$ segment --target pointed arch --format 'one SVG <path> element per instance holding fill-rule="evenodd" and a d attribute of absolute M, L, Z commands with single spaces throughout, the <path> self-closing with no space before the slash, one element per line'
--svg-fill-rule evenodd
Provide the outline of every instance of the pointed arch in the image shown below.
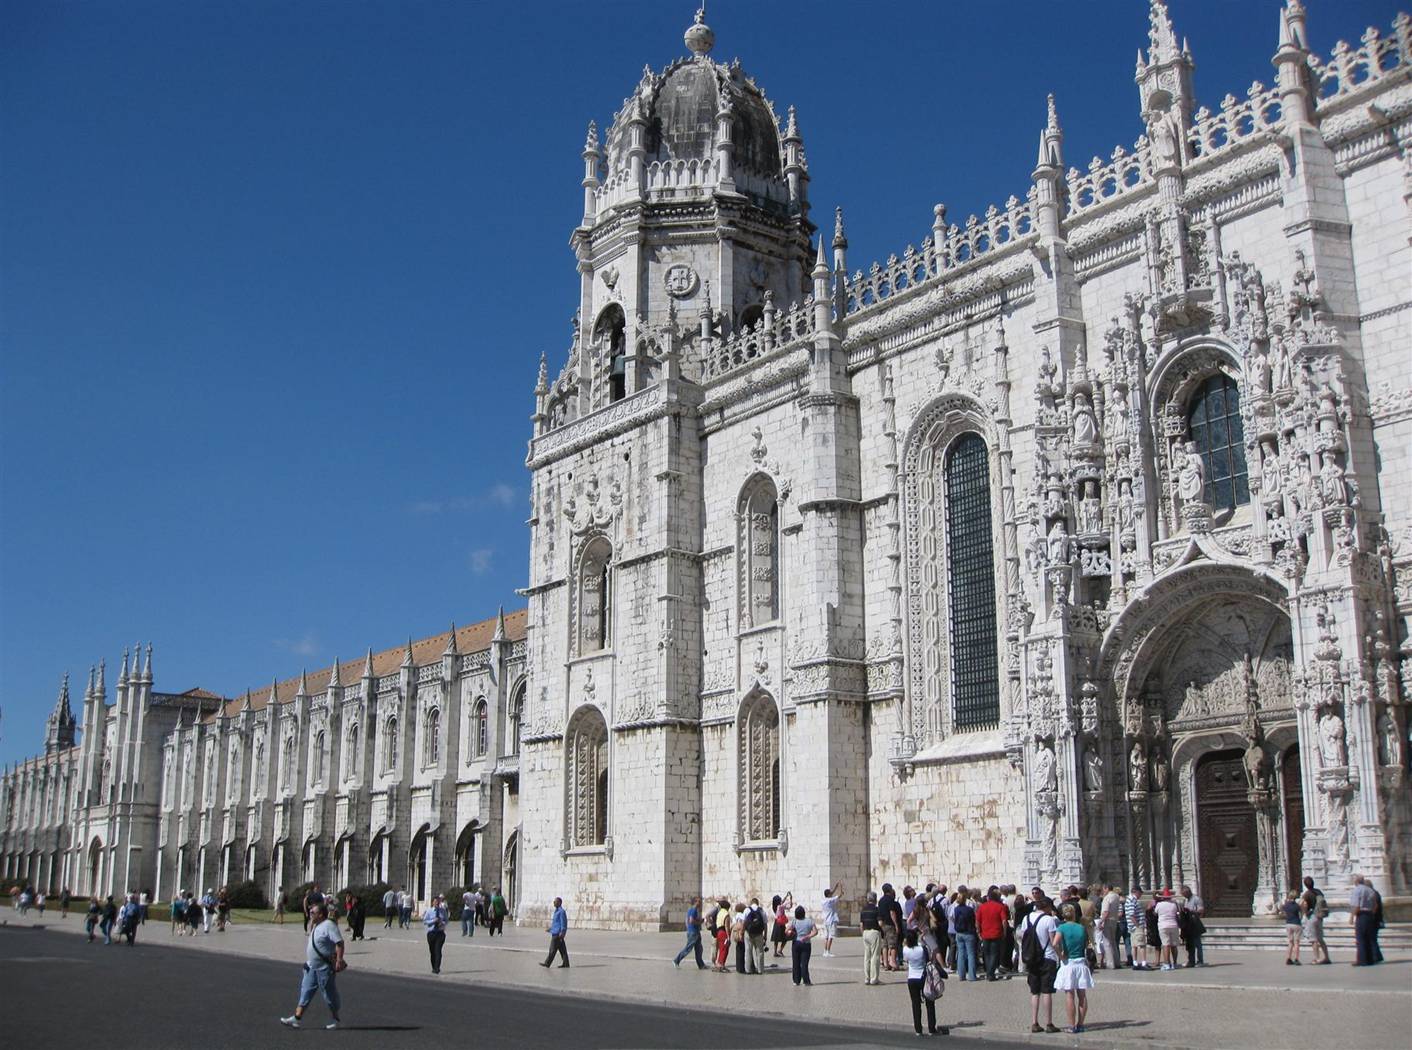
<path fill-rule="evenodd" d="M 742 702 L 737 721 L 738 791 L 738 818 L 739 840 L 744 844 L 778 840 L 781 826 L 780 762 L 781 752 L 779 711 L 774 696 L 757 689 L 748 694 Z"/>
<path fill-rule="evenodd" d="M 609 745 L 606 721 L 601 711 L 593 704 L 585 704 L 578 709 L 571 719 L 565 733 L 566 841 L 570 848 L 604 845 L 609 832 Z"/>
<path fill-rule="evenodd" d="M 576 601 L 575 618 L 577 650 L 580 655 L 609 649 L 612 643 L 613 583 L 612 570 L 613 546 L 606 536 L 597 534 L 586 541 L 579 555 L 576 574 Z"/>
<path fill-rule="evenodd" d="M 520 743 L 527 692 L 527 679 L 523 678 L 512 689 L 507 710 L 507 725 L 505 747 L 505 754 L 512 756 L 519 755 Z"/>
<path fill-rule="evenodd" d="M 424 717 L 423 728 L 423 766 L 434 766 L 440 761 L 441 751 L 441 714 L 438 706 L 431 706 L 427 711 Z"/>
<path fill-rule="evenodd" d="M 737 507 L 738 619 L 741 631 L 777 621 L 781 617 L 780 572 L 780 534 L 778 489 L 767 474 L 759 473 L 750 478 L 742 489 Z"/>

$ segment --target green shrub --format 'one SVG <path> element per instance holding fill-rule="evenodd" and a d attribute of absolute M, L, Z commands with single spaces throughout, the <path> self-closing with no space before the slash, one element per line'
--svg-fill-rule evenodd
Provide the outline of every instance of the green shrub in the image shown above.
<path fill-rule="evenodd" d="M 227 900 L 232 908 L 236 908 L 260 910 L 269 906 L 264 893 L 257 882 L 250 880 L 231 884 L 227 889 Z"/>
<path fill-rule="evenodd" d="M 351 893 L 363 903 L 364 912 L 367 917 L 380 916 L 386 915 L 383 904 L 383 897 L 390 887 L 386 882 L 379 882 L 369 885 L 357 885 L 346 887 L 338 892 L 337 897 L 338 907 L 342 908 L 345 897 Z"/>

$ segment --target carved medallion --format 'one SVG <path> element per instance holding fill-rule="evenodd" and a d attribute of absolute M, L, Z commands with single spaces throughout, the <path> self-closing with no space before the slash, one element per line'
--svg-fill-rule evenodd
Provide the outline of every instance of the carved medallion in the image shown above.
<path fill-rule="evenodd" d="M 666 269 L 664 276 L 664 286 L 669 295 L 675 298 L 681 299 L 689 297 L 695 292 L 698 285 L 698 276 L 690 266 L 684 263 L 678 263 L 670 266 Z"/>

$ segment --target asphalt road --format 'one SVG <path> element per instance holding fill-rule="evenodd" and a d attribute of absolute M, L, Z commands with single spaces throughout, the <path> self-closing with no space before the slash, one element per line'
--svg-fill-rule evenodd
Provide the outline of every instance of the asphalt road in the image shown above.
<path fill-rule="evenodd" d="M 431 1050 L 435 1048 L 562 1048 L 616 1050 L 814 1047 L 844 1050 L 921 1044 L 910 1032 L 886 1032 L 772 1016 L 750 1016 L 592 999 L 498 987 L 440 983 L 435 977 L 396 977 L 351 969 L 339 977 L 344 1029 L 326 1033 L 327 1009 L 317 995 L 305 1016 L 310 1026 L 295 1032 L 279 1025 L 278 1017 L 292 1013 L 301 973 L 296 965 L 140 942 L 135 948 L 89 944 L 81 937 L 36 928 L 0 927 L 0 1030 L 3 1046 L 33 1050 L 136 1048 L 143 1050 L 258 1050 L 294 1043 L 334 1040 L 338 1047 Z M 969 1039 L 960 1034 L 926 1040 L 927 1046 L 959 1043 L 1001 1049 L 1028 1044 Z"/>

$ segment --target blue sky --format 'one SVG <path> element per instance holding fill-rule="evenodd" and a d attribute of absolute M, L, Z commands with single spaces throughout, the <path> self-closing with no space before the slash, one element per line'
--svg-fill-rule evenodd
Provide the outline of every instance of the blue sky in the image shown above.
<path fill-rule="evenodd" d="M 206 688 L 228 693 L 482 617 L 514 604 L 526 574 L 528 487 L 523 462 L 538 354 L 561 364 L 577 283 L 567 239 L 581 212 L 581 147 L 588 118 L 607 123 L 642 71 L 679 56 L 692 2 L 523 3 L 333 0 L 0 0 L 0 762 L 33 752 L 65 669 L 81 688 L 89 664 L 106 655 L 112 680 L 124 644 L 154 641 L 158 689 Z M 1026 190 L 1049 90 L 1057 92 L 1068 164 L 1081 165 L 1141 132 L 1132 66 L 1146 35 L 1146 1 L 797 4 L 712 0 L 717 59 L 738 56 L 779 107 L 796 104 L 810 162 L 816 219 L 846 207 L 853 266 L 863 266 L 928 233 L 933 203 L 944 200 L 953 221 Z M 1197 95 L 1208 105 L 1273 76 L 1276 0 L 1174 0 L 1173 18 L 1195 52 Z M 1392 21 L 1395 2 L 1316 0 L 1308 6 L 1315 50 Z"/>

